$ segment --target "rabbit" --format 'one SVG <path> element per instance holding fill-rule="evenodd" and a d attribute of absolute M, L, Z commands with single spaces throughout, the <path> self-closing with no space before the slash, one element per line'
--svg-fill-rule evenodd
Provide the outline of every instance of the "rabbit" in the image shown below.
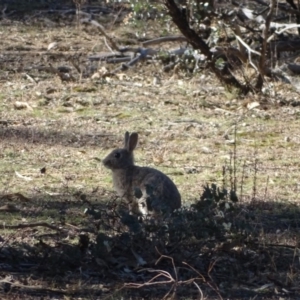
<path fill-rule="evenodd" d="M 161 215 L 166 213 L 170 213 L 181 207 L 181 196 L 176 186 L 170 178 L 160 171 L 149 167 L 142 167 L 134 165 L 134 157 L 133 152 L 137 145 L 138 141 L 138 133 L 134 132 L 130 134 L 126 131 L 124 142 L 124 148 L 115 149 L 105 158 L 103 160 L 103 165 L 112 171 L 114 187 L 118 195 L 125 198 L 129 205 L 129 209 L 131 213 L 141 215 Z"/>

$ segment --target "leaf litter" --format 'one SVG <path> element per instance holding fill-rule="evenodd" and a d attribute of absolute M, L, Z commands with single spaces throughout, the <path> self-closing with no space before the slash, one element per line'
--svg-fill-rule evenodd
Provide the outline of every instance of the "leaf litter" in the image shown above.
<path fill-rule="evenodd" d="M 2 38 L 1 83 L 1 194 L 0 203 L 1 217 L 0 248 L 1 298 L 22 297 L 37 299 L 41 297 L 101 299 L 122 295 L 127 297 L 154 299 L 176 295 L 180 298 L 195 298 L 199 297 L 240 299 L 244 298 L 269 299 L 276 297 L 291 299 L 299 293 L 299 204 L 299 134 L 299 107 L 286 105 L 298 98 L 297 93 L 286 86 L 275 86 L 276 100 L 266 96 L 241 99 L 226 92 L 210 75 L 190 77 L 183 72 L 168 74 L 161 72 L 155 64 L 138 66 L 115 77 L 109 74 L 109 64 L 94 69 L 101 73 L 101 67 L 106 68 L 106 77 L 78 79 L 66 76 L 65 70 L 71 68 L 76 75 L 76 66 L 84 66 L 95 45 L 94 31 L 82 33 L 74 26 L 62 27 L 48 18 L 41 21 L 33 15 L 25 28 L 16 19 L 0 33 Z M 125 130 L 139 131 L 141 139 L 136 159 L 138 164 L 156 167 L 171 176 L 179 187 L 184 199 L 184 208 L 160 223 L 150 219 L 142 220 L 128 214 L 126 207 L 113 193 L 110 175 L 101 165 L 101 160 L 111 149 L 120 145 Z M 236 148 L 237 189 L 239 202 L 235 203 L 229 191 L 222 189 L 234 185 L 233 166 L 234 144 Z M 72 64 L 62 55 L 62 51 L 80 54 Z M 104 43 L 96 47 L 106 50 Z M 64 39 L 65 44 L 53 42 Z M 148 35 L 153 38 L 153 32 L 149 29 Z M 45 66 L 44 61 L 50 62 L 51 66 Z M 72 23 L 71 18 L 64 21 Z"/>

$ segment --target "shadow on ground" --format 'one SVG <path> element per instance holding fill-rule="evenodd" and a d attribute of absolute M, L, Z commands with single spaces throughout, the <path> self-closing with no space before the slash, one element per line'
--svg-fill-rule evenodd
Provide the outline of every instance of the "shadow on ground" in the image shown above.
<path fill-rule="evenodd" d="M 118 206 L 112 195 L 102 191 L 95 194 L 85 194 L 81 192 L 70 194 L 60 190 L 56 196 L 43 195 L 33 196 L 27 201 L 16 194 L 13 203 L 11 195 L 2 195 L 0 202 L 0 215 L 3 220 L 0 233 L 0 255 L 1 297 L 23 297 L 35 299 L 42 296 L 63 299 L 67 297 L 84 297 L 95 299 L 118 295 L 135 298 L 160 299 L 170 291 L 175 292 L 179 299 L 194 298 L 199 297 L 199 290 L 210 299 L 220 298 L 241 299 L 274 299 L 278 296 L 293 299 L 299 292 L 300 281 L 299 244 L 299 207 L 292 204 L 280 204 L 264 201 L 260 201 L 237 205 L 234 210 L 227 212 L 223 216 L 216 214 L 216 206 L 199 205 L 176 212 L 161 223 L 150 220 L 141 220 L 128 214 L 125 206 Z M 8 205 L 13 205 L 17 210 L 8 211 L 2 210 Z"/>
<path fill-rule="evenodd" d="M 2 0 L 1 4 L 6 8 L 2 10 L 2 19 L 22 21 L 26 21 L 35 17 L 39 17 L 44 16 L 55 22 L 59 20 L 60 13 L 63 20 L 65 20 L 69 15 L 76 16 L 76 10 L 75 1 L 69 0 L 46 0 L 48 1 L 40 0 L 25 1 L 21 0 Z M 108 5 L 107 2 L 99 0 L 88 0 L 81 6 L 81 10 L 91 14 L 96 13 L 107 14 L 113 12 L 116 5 L 112 6 Z"/>
<path fill-rule="evenodd" d="M 110 149 L 116 147 L 117 144 L 122 144 L 122 136 L 116 136 L 99 128 L 99 132 L 92 129 L 90 133 L 85 133 L 81 131 L 78 131 L 70 125 L 70 130 L 59 130 L 59 121 L 45 129 L 41 125 L 31 126 L 12 126 L 8 124 L 14 121 L 2 119 L 0 123 L 6 123 L 5 127 L 0 125 L 0 140 L 17 144 L 22 144 L 26 143 L 31 144 L 38 144 L 51 146 L 56 145 L 75 147 L 79 147 L 89 145 L 96 146 L 103 149 Z M 51 128 L 55 127 L 55 129 Z"/>

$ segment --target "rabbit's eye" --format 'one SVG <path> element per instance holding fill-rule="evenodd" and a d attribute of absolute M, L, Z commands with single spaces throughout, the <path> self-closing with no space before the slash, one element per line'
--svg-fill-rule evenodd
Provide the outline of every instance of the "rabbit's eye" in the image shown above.
<path fill-rule="evenodd" d="M 114 154 L 115 159 L 116 158 L 120 158 L 121 154 L 118 152 Z"/>

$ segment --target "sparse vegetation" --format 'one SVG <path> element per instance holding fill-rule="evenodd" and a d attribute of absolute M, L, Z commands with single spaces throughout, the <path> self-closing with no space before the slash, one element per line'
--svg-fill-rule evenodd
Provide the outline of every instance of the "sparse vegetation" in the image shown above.
<path fill-rule="evenodd" d="M 115 51 L 94 25 L 79 22 L 79 10 L 93 15 L 117 45 L 136 45 L 168 34 L 179 35 L 178 30 L 171 21 L 157 22 L 151 18 L 139 28 L 139 22 L 127 23 L 126 18 L 132 10 L 129 3 L 78 2 L 77 12 L 72 0 L 61 3 L 53 0 L 51 4 L 35 1 L 30 6 L 21 1 L 11 1 L 2 12 L 0 32 L 1 41 L 0 72 L 0 173 L 0 263 L 1 299 L 175 299 L 276 299 L 297 299 L 300 291 L 299 254 L 299 116 L 298 89 L 290 84 L 266 79 L 263 93 L 242 95 L 235 89 L 227 89 L 202 65 L 196 70 L 187 53 L 166 73 L 162 69 L 177 58 L 161 52 L 155 57 L 123 70 L 105 61 L 91 61 L 90 57 L 99 53 Z M 127 207 L 113 192 L 111 176 L 100 161 L 114 148 L 120 146 L 125 130 L 140 132 L 140 141 L 135 154 L 138 164 L 160 169 L 172 178 L 182 194 L 183 208 L 162 220 L 144 219 L 129 214 Z M 167 44 L 167 51 L 184 43 L 176 40 Z"/>

